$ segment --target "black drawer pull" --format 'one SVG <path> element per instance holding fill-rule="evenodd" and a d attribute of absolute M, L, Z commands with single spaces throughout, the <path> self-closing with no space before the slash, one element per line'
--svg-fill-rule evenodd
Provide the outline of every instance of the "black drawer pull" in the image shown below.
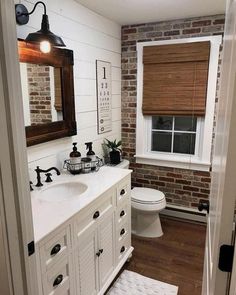
<path fill-rule="evenodd" d="M 97 219 L 100 215 L 99 211 L 96 211 L 93 216 L 93 219 Z"/>
<path fill-rule="evenodd" d="M 125 189 L 122 189 L 120 192 L 120 194 L 121 196 L 125 194 Z"/>
<path fill-rule="evenodd" d="M 57 276 L 53 283 L 53 287 L 54 287 L 60 284 L 63 280 L 63 275 L 61 274 Z"/>
<path fill-rule="evenodd" d="M 120 252 L 121 253 L 123 253 L 125 251 L 125 247 L 123 246 L 122 245 Z"/>
<path fill-rule="evenodd" d="M 120 236 L 124 235 L 125 233 L 125 229 L 123 228 L 120 232 Z"/>
<path fill-rule="evenodd" d="M 125 215 L 125 211 L 123 209 L 120 213 L 120 217 L 123 217 Z"/>
<path fill-rule="evenodd" d="M 61 249 L 61 245 L 60 244 L 56 244 L 52 249 L 50 255 L 51 253 L 51 257 L 52 256 L 58 253 Z"/>

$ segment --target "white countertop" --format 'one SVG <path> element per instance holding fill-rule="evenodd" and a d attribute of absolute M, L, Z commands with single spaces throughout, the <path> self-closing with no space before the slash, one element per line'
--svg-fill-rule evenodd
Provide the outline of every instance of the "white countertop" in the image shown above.
<path fill-rule="evenodd" d="M 62 172 L 61 176 L 53 176 L 53 182 L 48 184 L 44 183 L 43 187 L 38 189 L 34 187 L 34 191 L 31 192 L 32 208 L 35 242 L 38 242 L 48 234 L 54 230 L 93 201 L 110 188 L 132 172 L 131 170 L 104 166 L 97 172 L 85 174 L 72 175 L 67 172 Z M 78 197 L 72 197 L 68 200 L 60 201 L 46 201 L 38 198 L 38 193 L 42 188 L 44 189 L 48 186 L 58 183 L 65 182 L 77 181 L 85 184 L 89 187 L 85 192 Z"/>

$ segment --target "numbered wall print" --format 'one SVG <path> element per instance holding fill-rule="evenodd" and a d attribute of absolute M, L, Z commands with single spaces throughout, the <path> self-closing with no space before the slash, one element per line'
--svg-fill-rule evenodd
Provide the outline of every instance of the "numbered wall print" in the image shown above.
<path fill-rule="evenodd" d="M 98 121 L 98 134 L 104 133 L 112 130 L 112 104 L 111 97 L 112 99 L 111 88 L 111 63 L 97 60 L 96 63 L 97 86 L 97 99 Z"/>

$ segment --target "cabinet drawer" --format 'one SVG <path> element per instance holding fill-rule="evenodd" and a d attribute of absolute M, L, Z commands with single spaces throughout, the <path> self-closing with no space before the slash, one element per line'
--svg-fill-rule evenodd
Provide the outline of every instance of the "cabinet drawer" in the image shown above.
<path fill-rule="evenodd" d="M 130 198 L 130 189 L 131 191 L 130 184 L 130 180 L 125 180 L 127 181 L 122 182 L 118 185 L 116 193 L 117 197 L 117 205 L 118 205 L 123 201 L 128 200 L 126 199 Z"/>
<path fill-rule="evenodd" d="M 122 206 L 119 206 L 116 211 L 116 222 L 119 224 L 125 221 L 125 219 L 126 221 L 129 215 L 130 217 L 130 204 L 129 206 L 128 202 L 124 202 L 123 204 L 122 202 Z"/>
<path fill-rule="evenodd" d="M 129 236 L 125 236 L 127 237 L 125 239 L 118 242 L 117 251 L 116 249 L 117 253 L 117 258 L 118 262 L 121 260 L 126 253 L 128 249 L 129 249 L 131 245 L 131 241 Z"/>
<path fill-rule="evenodd" d="M 71 261 L 69 261 L 69 257 L 66 257 L 54 265 L 53 266 L 49 271 L 44 274 L 43 275 L 43 294 L 46 295 L 57 295 L 74 294 L 73 289 L 72 280 L 72 276 Z"/>
<path fill-rule="evenodd" d="M 70 229 L 69 225 L 67 227 L 62 230 L 60 228 L 60 231 L 56 231 L 53 237 L 49 237 L 41 246 L 40 244 L 40 252 L 41 268 L 43 273 L 47 271 L 51 266 L 63 257 L 68 254 L 71 248 Z"/>
<path fill-rule="evenodd" d="M 100 221 L 101 217 L 111 210 L 113 210 L 114 195 L 114 191 L 110 193 L 105 195 L 104 198 L 99 201 L 94 205 L 86 210 L 86 212 L 81 213 L 81 215 L 77 217 L 75 229 L 77 238 L 85 231 L 90 227 Z"/>

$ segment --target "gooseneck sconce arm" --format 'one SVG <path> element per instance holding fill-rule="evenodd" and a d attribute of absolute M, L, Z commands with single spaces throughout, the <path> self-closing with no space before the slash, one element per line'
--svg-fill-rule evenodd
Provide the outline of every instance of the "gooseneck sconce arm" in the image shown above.
<path fill-rule="evenodd" d="M 27 8 L 22 4 L 15 4 L 16 20 L 17 24 L 22 25 L 24 25 L 28 23 L 30 14 L 33 14 L 38 4 L 42 4 L 44 8 L 44 13 L 42 16 L 41 28 L 39 31 L 32 33 L 29 34 L 25 40 L 27 42 L 39 43 L 40 44 L 40 48 L 43 53 L 47 53 L 51 51 L 51 46 L 60 47 L 65 47 L 65 45 L 62 39 L 58 36 L 54 34 L 50 31 L 48 15 L 46 13 L 46 6 L 44 2 L 40 1 L 36 2 L 31 12 L 28 12 Z"/>

